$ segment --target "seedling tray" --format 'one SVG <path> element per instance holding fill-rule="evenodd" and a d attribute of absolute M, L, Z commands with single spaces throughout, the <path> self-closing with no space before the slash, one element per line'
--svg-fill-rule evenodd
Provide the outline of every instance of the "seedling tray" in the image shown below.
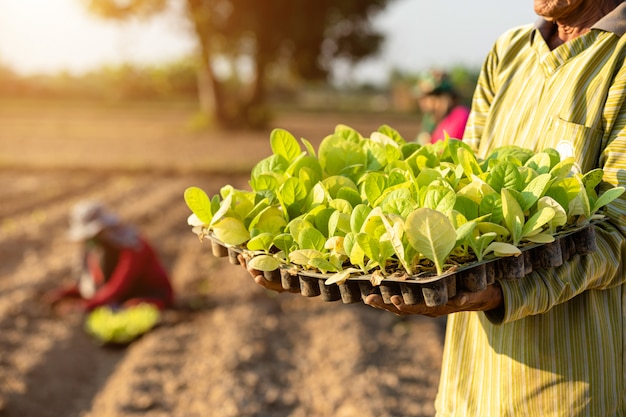
<path fill-rule="evenodd" d="M 394 295 L 401 295 L 405 303 L 409 305 L 425 304 L 430 307 L 443 305 L 461 289 L 472 292 L 482 291 L 498 279 L 511 280 L 523 278 L 534 270 L 558 267 L 575 255 L 584 256 L 596 250 L 595 226 L 605 220 L 598 220 L 587 225 L 555 235 L 555 241 L 550 243 L 526 245 L 520 248 L 522 254 L 515 257 L 496 257 L 477 262 L 469 263 L 450 270 L 441 275 L 423 274 L 403 278 L 387 277 L 378 285 L 373 284 L 371 275 L 350 276 L 344 283 L 326 285 L 325 282 L 331 275 L 300 269 L 286 265 L 277 270 L 264 272 L 265 278 L 274 282 L 280 282 L 283 288 L 290 291 L 299 291 L 302 296 L 309 297 L 321 296 L 324 301 L 341 301 L 347 304 L 360 302 L 373 293 L 381 294 L 385 303 L 391 303 L 390 298 Z M 212 235 L 209 235 L 213 255 L 219 257 L 228 257 L 231 264 L 239 265 L 238 255 L 255 256 L 243 247 L 225 245 Z"/>

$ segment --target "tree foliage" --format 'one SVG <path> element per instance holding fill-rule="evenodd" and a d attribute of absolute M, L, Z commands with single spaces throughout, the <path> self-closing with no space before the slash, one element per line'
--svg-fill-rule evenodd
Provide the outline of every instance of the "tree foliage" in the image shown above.
<path fill-rule="evenodd" d="M 266 93 L 268 80 L 278 75 L 308 80 L 328 80 L 334 60 L 341 59 L 353 64 L 380 51 L 384 37 L 371 25 L 371 18 L 386 7 L 392 0 L 248 0 L 176 0 L 184 2 L 186 13 L 198 41 L 199 70 L 198 75 L 200 101 L 204 110 L 212 112 L 213 118 L 223 127 L 259 127 L 267 123 Z M 106 18 L 125 19 L 132 17 L 144 17 L 167 10 L 167 0 L 83 0 L 91 11 Z M 245 79 L 234 72 L 227 80 L 215 73 L 215 63 L 218 59 L 230 63 L 233 69 L 242 61 L 249 63 L 251 77 Z"/>

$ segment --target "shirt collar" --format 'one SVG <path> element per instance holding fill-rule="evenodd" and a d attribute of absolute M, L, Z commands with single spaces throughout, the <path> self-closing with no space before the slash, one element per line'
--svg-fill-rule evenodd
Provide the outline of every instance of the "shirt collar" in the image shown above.
<path fill-rule="evenodd" d="M 597 29 L 614 33 L 620 37 L 626 33 L 626 0 L 624 0 L 617 7 L 593 25 L 591 29 Z M 539 18 L 534 25 L 538 29 L 547 25 L 552 25 L 552 23 L 543 18 Z"/>

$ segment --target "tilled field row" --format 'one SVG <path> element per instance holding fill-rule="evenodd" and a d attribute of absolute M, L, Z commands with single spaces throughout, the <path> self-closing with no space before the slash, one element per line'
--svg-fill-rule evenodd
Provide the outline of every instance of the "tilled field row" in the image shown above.
<path fill-rule="evenodd" d="M 187 186 L 196 185 L 211 194 L 227 183 L 244 188 L 247 177 L 148 174 L 122 175 L 82 172 L 79 178 L 69 172 L 25 173 L 0 171 L 0 185 L 7 184 L 8 198 L 0 203 L 2 222 L 0 246 L 0 416 L 17 417 L 95 417 L 166 416 L 205 417 L 288 416 L 379 417 L 432 415 L 441 351 L 441 322 L 419 318 L 401 319 L 360 304 L 344 305 L 296 295 L 270 293 L 253 284 L 244 269 L 211 255 L 208 242 L 200 243 L 185 222 L 189 212 L 181 196 Z M 98 198 L 114 208 L 122 218 L 136 225 L 151 239 L 171 273 L 177 296 L 176 308 L 165 312 L 162 325 L 124 349 L 102 349 L 82 331 L 82 314 L 56 315 L 39 302 L 40 294 L 69 278 L 77 247 L 65 239 L 68 210 L 81 198 Z"/>

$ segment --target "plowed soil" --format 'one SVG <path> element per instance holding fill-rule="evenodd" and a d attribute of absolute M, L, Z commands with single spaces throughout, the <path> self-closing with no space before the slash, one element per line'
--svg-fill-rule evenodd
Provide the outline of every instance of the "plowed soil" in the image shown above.
<path fill-rule="evenodd" d="M 219 417 L 358 417 L 431 416 L 439 377 L 444 321 L 420 317 L 400 318 L 358 303 L 326 302 L 317 297 L 271 293 L 254 284 L 244 269 L 212 255 L 208 243 L 200 243 L 185 222 L 189 212 L 181 196 L 185 188 L 195 184 L 213 195 L 225 184 L 246 188 L 251 163 L 270 154 L 269 132 L 196 133 L 185 130 L 186 107 L 109 108 L 20 103 L 0 107 L 0 417 L 128 417 L 132 416 Z M 71 271 L 78 247 L 66 239 L 67 215 L 71 205 L 84 198 L 101 199 L 125 220 L 134 224 L 153 242 L 173 278 L 177 305 L 164 313 L 162 324 L 124 349 L 100 346 L 84 332 L 82 312 L 50 309 L 40 298 L 46 291 L 72 280 Z M 341 122 L 368 134 L 384 122 L 411 136 L 416 125 L 411 119 L 364 116 L 290 115 L 279 117 L 274 124 L 316 143 Z"/>

